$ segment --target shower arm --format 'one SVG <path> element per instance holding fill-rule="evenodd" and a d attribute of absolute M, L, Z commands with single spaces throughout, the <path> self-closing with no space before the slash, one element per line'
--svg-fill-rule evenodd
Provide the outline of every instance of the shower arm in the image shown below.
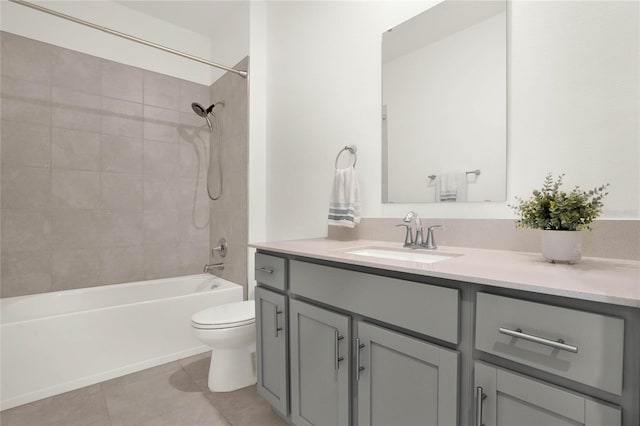
<path fill-rule="evenodd" d="M 217 63 L 203 59 L 199 57 L 142 39 L 102 26 L 70 16 L 23 0 L 8 0 L 11 2 L 37 10 L 45 13 L 71 21 L 97 30 L 123 38 L 132 41 L 157 49 L 220 69 L 237 74 L 244 78 L 248 77 L 248 71 L 239 70 Z"/>

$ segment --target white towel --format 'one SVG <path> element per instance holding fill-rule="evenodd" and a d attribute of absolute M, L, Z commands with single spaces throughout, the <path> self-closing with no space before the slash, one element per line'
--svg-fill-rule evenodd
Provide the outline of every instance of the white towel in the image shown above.
<path fill-rule="evenodd" d="M 439 201 L 446 202 L 466 201 L 466 173 L 450 173 L 440 175 L 440 190 Z"/>
<path fill-rule="evenodd" d="M 342 226 L 350 228 L 354 228 L 360 221 L 360 214 L 361 204 L 359 187 L 357 174 L 354 167 L 350 167 L 342 169 L 336 169 L 335 172 L 333 188 L 329 208 L 328 221 L 329 225 Z"/>

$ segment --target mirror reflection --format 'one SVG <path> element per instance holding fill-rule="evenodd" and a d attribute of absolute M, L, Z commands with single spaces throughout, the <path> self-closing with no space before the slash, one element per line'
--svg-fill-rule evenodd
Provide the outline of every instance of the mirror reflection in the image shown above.
<path fill-rule="evenodd" d="M 382 199 L 385 203 L 504 201 L 506 197 L 507 112 L 506 1 L 467 1 L 447 0 L 384 33 L 382 43 L 382 114 L 383 170 Z"/>

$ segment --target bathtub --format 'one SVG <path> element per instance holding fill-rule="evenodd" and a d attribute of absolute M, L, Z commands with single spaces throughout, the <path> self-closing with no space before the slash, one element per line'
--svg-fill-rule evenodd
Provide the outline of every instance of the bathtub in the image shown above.
<path fill-rule="evenodd" d="M 209 349 L 192 336 L 190 319 L 193 313 L 208 307 L 243 300 L 243 290 L 241 286 L 208 274 L 194 275 L 8 298 L 0 299 L 1 325 L 0 408 L 4 410 L 16 406 L 192 355 L 204 352 Z"/>

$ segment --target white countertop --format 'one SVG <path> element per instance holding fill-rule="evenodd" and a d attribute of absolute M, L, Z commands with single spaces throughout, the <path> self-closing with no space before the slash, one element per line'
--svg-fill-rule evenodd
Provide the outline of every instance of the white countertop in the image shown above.
<path fill-rule="evenodd" d="M 434 251 L 421 249 L 417 250 L 435 254 L 455 254 L 460 256 L 430 264 L 408 261 L 377 258 L 346 253 L 355 249 L 371 247 L 402 250 L 402 244 L 367 240 L 341 241 L 322 238 L 251 244 L 250 247 L 280 253 L 315 258 L 335 262 L 448 279 L 572 298 L 640 308 L 640 261 L 586 257 L 574 265 L 548 263 L 539 253 L 531 253 L 452 247 L 440 247 Z"/>

